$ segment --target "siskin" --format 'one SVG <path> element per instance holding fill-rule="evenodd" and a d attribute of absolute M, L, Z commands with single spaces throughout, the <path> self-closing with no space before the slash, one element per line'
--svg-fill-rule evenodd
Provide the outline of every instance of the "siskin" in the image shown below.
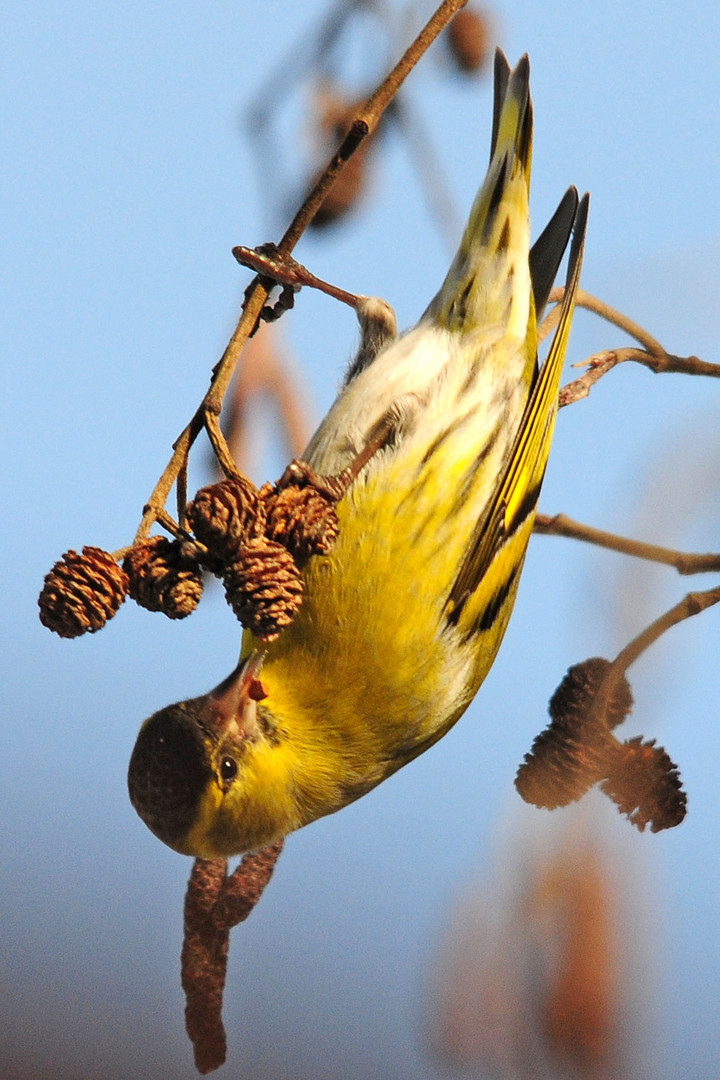
<path fill-rule="evenodd" d="M 511 614 L 549 452 L 557 407 L 559 384 L 579 280 L 588 205 L 571 187 L 531 250 L 528 208 L 532 131 L 528 57 L 523 57 L 513 71 L 498 51 L 490 166 L 443 286 L 413 329 L 376 350 L 361 347 L 338 397 L 307 448 L 304 460 L 320 474 L 337 474 L 360 455 L 390 418 L 388 437 L 366 463 L 338 505 L 339 536 L 329 556 L 312 557 L 304 568 L 304 602 L 294 622 L 274 641 L 265 644 L 246 632 L 238 668 L 210 694 L 164 708 L 142 726 L 129 766 L 129 796 L 140 817 L 159 838 L 179 852 L 205 858 L 224 857 L 262 847 L 360 797 L 439 740 L 467 709 L 493 662 Z M 544 307 L 571 233 L 566 288 L 554 339 L 542 368 L 537 363 L 537 315 Z"/>

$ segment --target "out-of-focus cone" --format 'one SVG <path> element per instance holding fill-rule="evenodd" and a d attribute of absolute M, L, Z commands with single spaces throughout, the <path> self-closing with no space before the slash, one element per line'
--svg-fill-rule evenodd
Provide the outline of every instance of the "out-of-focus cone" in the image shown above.
<path fill-rule="evenodd" d="M 366 181 L 366 161 L 368 148 L 361 145 L 348 162 L 323 201 L 311 222 L 309 227 L 315 231 L 335 224 L 354 208 L 362 197 Z"/>
<path fill-rule="evenodd" d="M 289 459 L 300 456 L 309 439 L 311 432 L 312 415 L 277 324 L 260 323 L 256 333 L 245 346 L 223 414 L 223 428 L 232 456 L 240 468 L 247 473 L 254 473 L 257 437 L 260 433 L 254 421 L 257 414 L 269 406 L 275 411 L 284 458 Z"/>
<path fill-rule="evenodd" d="M 534 884 L 534 894 L 529 897 L 528 918 L 538 917 L 549 924 L 546 931 L 555 938 L 555 955 L 540 996 L 543 1028 L 548 1047 L 552 1054 L 576 1066 L 580 1075 L 594 1075 L 593 1069 L 609 1068 L 617 1057 L 614 1042 L 621 996 L 619 902 L 608 866 L 599 849 L 592 844 L 578 844 L 548 860 Z"/>
<path fill-rule="evenodd" d="M 313 116 L 316 127 L 313 133 L 317 144 L 316 157 L 323 167 L 329 155 L 338 147 L 349 130 L 359 108 L 366 98 L 350 99 L 331 83 L 323 82 L 315 91 L 312 102 Z M 368 156 L 375 144 L 375 136 L 368 136 L 360 145 L 337 178 L 310 224 L 311 229 L 321 229 L 336 223 L 355 207 L 365 194 L 368 174 Z"/>
<path fill-rule="evenodd" d="M 473 890 L 463 901 L 443 941 L 434 975 L 430 1027 L 432 1049 L 448 1064 L 514 1080 L 629 1080 L 650 1074 L 643 1059 L 650 1045 L 645 1004 L 652 998 L 652 962 L 648 964 L 649 929 L 647 911 L 639 899 L 646 892 L 645 883 L 637 880 L 643 865 L 628 855 L 635 838 L 614 828 L 610 806 L 590 795 L 591 813 L 577 805 L 551 815 L 517 811 L 516 837 L 506 838 L 489 887 Z"/>
<path fill-rule="evenodd" d="M 464 74 L 477 74 L 483 70 L 491 54 L 492 27 L 485 11 L 467 7 L 457 12 L 445 31 L 446 38 L 451 58 L 455 67 Z"/>

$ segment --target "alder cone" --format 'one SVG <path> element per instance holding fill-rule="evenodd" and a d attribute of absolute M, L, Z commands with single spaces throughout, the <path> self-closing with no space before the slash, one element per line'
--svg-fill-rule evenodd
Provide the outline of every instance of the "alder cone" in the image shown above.
<path fill-rule="evenodd" d="M 291 553 L 299 565 L 304 564 L 312 555 L 327 555 L 333 547 L 339 531 L 335 499 L 322 493 L 310 485 L 303 487 L 292 485 L 269 493 L 266 497 L 266 518 L 265 535 L 270 539 L 285 546 Z"/>
<path fill-rule="evenodd" d="M 367 180 L 367 149 L 361 145 L 348 161 L 334 182 L 309 224 L 310 230 L 321 230 L 334 225 L 348 214 L 360 201 L 365 191 Z"/>
<path fill-rule="evenodd" d="M 222 562 L 232 562 L 237 555 L 239 547 L 247 540 L 262 534 L 264 524 L 263 505 L 256 486 L 243 477 L 237 477 L 201 488 L 187 508 L 188 519 L 196 537 L 208 550 L 211 557 Z"/>
<path fill-rule="evenodd" d="M 184 541 L 171 540 L 162 536 L 155 536 L 134 545 L 125 558 L 123 565 L 129 579 L 129 595 L 138 604 L 148 610 L 162 613 L 172 620 L 185 618 L 193 612 L 199 603 L 203 589 L 201 566 L 197 557 L 195 545 Z"/>
<path fill-rule="evenodd" d="M 339 222 L 360 203 L 367 187 L 369 153 L 375 142 L 374 136 L 367 136 L 360 144 L 339 173 L 309 224 L 310 230 L 322 230 Z M 350 100 L 340 91 L 327 87 L 319 95 L 317 103 L 317 118 L 319 131 L 325 133 L 328 143 L 328 152 L 344 139 L 349 132 L 353 121 L 358 111 L 365 103 L 365 98 Z M 314 179 L 310 186 L 314 186 Z"/>
<path fill-rule="evenodd" d="M 526 754 L 516 776 L 515 785 L 523 800 L 541 808 L 554 809 L 578 800 L 596 783 L 607 775 L 609 757 L 618 742 L 607 732 L 585 730 L 551 724 L 534 741 L 531 752 Z"/>
<path fill-rule="evenodd" d="M 686 815 L 687 801 L 678 770 L 663 747 L 655 746 L 655 739 L 643 743 L 641 735 L 624 742 L 607 778 L 601 785 L 602 790 L 615 802 L 621 812 L 642 832 L 649 823 L 652 833 L 679 825 Z"/>
<path fill-rule="evenodd" d="M 570 668 L 550 701 L 549 708 L 551 723 L 535 740 L 516 776 L 515 785 L 524 800 L 537 806 L 553 809 L 579 799 L 596 783 L 608 776 L 621 745 L 612 734 L 612 729 L 624 720 L 632 704 L 632 693 L 624 676 L 614 688 L 602 715 L 591 716 L 592 705 L 612 664 L 604 658 L 590 658 Z"/>
<path fill-rule="evenodd" d="M 611 662 L 602 657 L 592 657 L 570 667 L 549 703 L 549 712 L 552 719 L 558 721 L 581 723 L 584 719 L 591 704 L 611 666 Z M 632 692 L 625 675 L 616 684 L 606 706 L 604 715 L 599 718 L 608 730 L 612 730 L 625 719 L 633 704 Z"/>
<path fill-rule="evenodd" d="M 248 541 L 240 550 L 238 560 L 226 568 L 223 576 L 227 600 L 240 622 L 258 638 L 268 641 L 274 640 L 293 620 L 302 603 L 303 582 L 293 557 L 285 547 L 271 540 L 263 538 Z"/>
<path fill-rule="evenodd" d="M 43 588 L 38 599 L 40 621 L 48 628 L 62 637 L 73 638 L 100 630 L 115 614 L 125 599 L 128 589 L 128 576 L 109 553 L 99 547 L 85 546 L 80 554 L 72 549 L 66 552 L 45 577 Z"/>
<path fill-rule="evenodd" d="M 474 74 L 483 68 L 489 56 L 490 42 L 490 28 L 486 17 L 475 9 L 463 8 L 455 15 L 447 27 L 447 40 L 453 62 L 460 71 L 467 74 Z"/>

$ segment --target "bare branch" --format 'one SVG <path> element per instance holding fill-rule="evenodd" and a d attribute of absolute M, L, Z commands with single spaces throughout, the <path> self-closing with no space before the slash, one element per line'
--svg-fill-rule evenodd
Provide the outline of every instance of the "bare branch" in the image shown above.
<path fill-rule="evenodd" d="M 551 516 L 537 513 L 534 529 L 538 534 L 563 536 L 589 543 L 645 560 L 660 563 L 674 567 L 682 575 L 720 571 L 720 554 L 711 553 L 705 554 L 686 553 L 613 534 L 576 521 L 563 514 Z"/>
<path fill-rule="evenodd" d="M 572 382 L 562 387 L 559 393 L 558 408 L 571 404 L 588 396 L 593 385 L 609 371 L 616 366 L 618 362 L 613 352 L 604 352 L 595 355 L 584 362 L 589 367 L 585 374 Z"/>
<path fill-rule="evenodd" d="M 647 627 L 621 650 L 611 664 L 593 701 L 588 717 L 593 722 L 605 715 L 609 702 L 624 679 L 627 669 L 653 644 L 670 628 L 720 602 L 720 585 L 709 590 L 691 592 Z"/>
<path fill-rule="evenodd" d="M 283 255 L 290 254 L 325 198 L 336 177 L 365 138 L 375 130 L 381 117 L 409 73 L 456 12 L 466 5 L 467 0 L 444 0 L 429 21 L 372 96 L 358 111 L 349 132 L 297 212 L 278 245 L 278 251 Z M 204 426 L 209 413 L 219 417 L 223 400 L 244 345 L 256 326 L 272 283 L 263 277 L 257 277 L 248 289 L 242 315 L 223 355 L 213 371 L 210 387 L 191 420 L 175 442 L 173 454 L 149 498 L 136 537 L 141 539 L 147 536 L 187 460 L 190 449 Z M 218 446 L 225 442 L 220 432 Z"/>
<path fill-rule="evenodd" d="M 670 628 L 720 602 L 720 585 L 705 591 L 696 591 L 689 593 L 679 602 L 651 624 L 627 645 L 618 655 L 613 662 L 613 668 L 623 672 L 648 648 Z"/>
<path fill-rule="evenodd" d="M 221 429 L 218 414 L 208 412 L 205 419 L 205 426 L 218 462 L 225 476 L 229 478 L 236 478 L 242 475 L 233 458 Z"/>
<path fill-rule="evenodd" d="M 699 376 L 720 377 L 720 364 L 709 363 L 693 355 L 683 357 L 670 353 L 642 327 L 614 308 L 581 289 L 577 295 L 577 306 L 593 312 L 632 337 L 640 344 L 641 348 L 627 347 L 603 351 L 574 366 L 587 366 L 588 370 L 580 377 L 562 388 L 559 397 L 559 408 L 587 397 L 593 385 L 609 371 L 621 363 L 632 361 L 642 364 L 654 373 L 676 373 Z M 552 290 L 549 300 L 557 305 L 547 315 L 538 330 L 538 341 L 542 341 L 556 327 L 559 316 L 559 306 L 564 294 L 564 286 Z"/>
<path fill-rule="evenodd" d="M 655 339 L 642 327 L 614 308 L 583 290 L 579 288 L 576 299 L 576 306 L 589 310 L 622 330 L 641 344 L 646 351 L 657 355 L 663 355 L 665 351 L 660 343 Z M 552 290 L 549 301 L 553 303 L 560 303 L 564 295 L 564 286 Z"/>

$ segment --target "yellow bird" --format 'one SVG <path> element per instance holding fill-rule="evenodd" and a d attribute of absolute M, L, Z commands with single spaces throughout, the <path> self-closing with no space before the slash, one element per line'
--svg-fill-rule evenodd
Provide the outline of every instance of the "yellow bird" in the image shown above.
<path fill-rule="evenodd" d="M 338 505 L 339 536 L 330 554 L 311 558 L 304 569 L 304 601 L 295 621 L 271 644 L 246 635 L 238 668 L 210 694 L 161 709 L 142 726 L 129 766 L 129 796 L 139 815 L 159 838 L 179 852 L 208 859 L 260 848 L 360 797 L 439 740 L 469 706 L 493 662 L 511 614 L 549 452 L 557 408 L 559 385 L 579 279 L 589 200 L 570 188 L 532 250 L 528 208 L 532 131 L 528 57 L 523 57 L 512 72 L 498 51 L 490 165 L 452 265 L 441 288 L 413 329 L 386 344 L 374 357 L 367 349 L 351 367 L 338 397 L 307 448 L 305 459 L 317 473 L 336 475 L 362 451 L 387 416 L 393 417 L 392 435 L 363 468 Z M 537 364 L 537 313 L 543 309 L 571 232 L 573 236 L 557 330 L 542 368 Z M 257 702 L 258 677 L 268 695 Z"/>

